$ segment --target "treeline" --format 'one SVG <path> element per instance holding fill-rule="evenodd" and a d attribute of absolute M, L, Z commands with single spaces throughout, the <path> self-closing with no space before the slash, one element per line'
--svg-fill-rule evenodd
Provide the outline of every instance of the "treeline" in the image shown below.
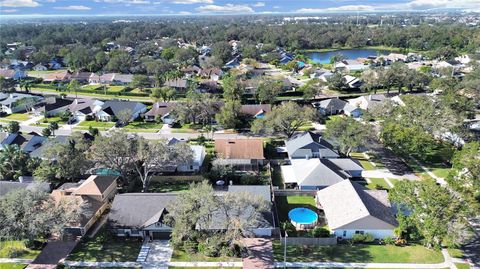
<path fill-rule="evenodd" d="M 330 25 L 301 23 L 273 24 L 262 22 L 254 22 L 242 21 L 236 22 L 217 20 L 211 22 L 205 21 L 197 21 L 190 23 L 174 20 L 168 21 L 119 23 L 55 24 L 35 25 L 31 24 L 17 25 L 6 25 L 0 28 L 0 44 L 2 51 L 6 51 L 6 44 L 19 41 L 33 46 L 50 54 L 57 54 L 61 48 L 75 46 L 100 47 L 108 41 L 114 41 L 121 45 L 134 47 L 149 41 L 165 37 L 178 38 L 199 44 L 212 44 L 232 40 L 241 40 L 243 45 L 250 45 L 261 43 L 284 47 L 291 50 L 314 49 L 338 47 L 358 47 L 370 45 L 381 45 L 407 49 L 437 51 L 437 54 L 448 57 L 455 51 L 474 52 L 476 47 L 480 46 L 480 29 L 459 25 L 431 25 L 425 24 L 415 27 L 388 26 L 380 27 L 368 27 L 364 25 L 357 26 L 352 24 Z"/>

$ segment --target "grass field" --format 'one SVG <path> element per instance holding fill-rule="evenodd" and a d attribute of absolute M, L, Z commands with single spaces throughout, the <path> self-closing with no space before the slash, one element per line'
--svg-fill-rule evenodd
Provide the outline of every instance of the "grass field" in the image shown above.
<path fill-rule="evenodd" d="M 234 262 L 240 262 L 241 258 L 223 256 L 217 257 L 209 257 L 204 255 L 200 253 L 191 254 L 177 248 L 175 248 L 172 255 L 171 261 L 174 262 L 194 262 L 198 261 L 209 262 L 217 262 L 221 261 L 223 262 L 227 261 Z"/>
<path fill-rule="evenodd" d="M 458 269 L 469 269 L 471 268 L 469 264 L 465 263 L 454 263 L 457 268 Z"/>
<path fill-rule="evenodd" d="M 76 127 L 75 125 L 75 129 L 80 129 L 89 130 L 87 129 L 91 126 L 97 128 L 101 130 L 107 130 L 114 126 L 116 124 L 112 122 L 88 121 L 81 121 Z"/>
<path fill-rule="evenodd" d="M 381 263 L 440 263 L 444 261 L 440 251 L 428 249 L 422 246 L 403 246 L 403 247 L 387 245 L 359 245 L 312 246 L 313 247 L 299 246 L 287 246 L 287 261 L 298 262 L 358 262 Z M 277 240 L 274 244 L 274 252 L 275 260 L 279 261 L 283 261 L 283 247 Z"/>
<path fill-rule="evenodd" d="M 41 252 L 38 250 L 33 250 L 26 247 L 24 241 L 3 241 L 1 242 L 0 243 L 0 258 L 12 258 L 29 259 L 33 259 Z"/>
<path fill-rule="evenodd" d="M 29 119 L 30 117 L 31 116 L 25 113 L 13 113 L 4 117 L 1 117 L 0 120 L 11 121 L 25 121 Z"/>
<path fill-rule="evenodd" d="M 27 265 L 28 264 L 14 263 L 0 263 L 0 269 L 22 269 L 26 267 Z"/>
<path fill-rule="evenodd" d="M 78 96 L 82 96 L 93 97 L 104 100 L 105 99 L 116 99 L 137 100 L 147 102 L 153 102 L 151 98 L 147 96 L 129 96 L 121 95 L 123 96 L 110 95 L 106 95 L 102 93 L 89 93 L 81 92 L 83 93 L 78 93 Z M 74 96 L 74 93 L 66 92 L 60 92 L 55 90 L 55 89 L 39 87 L 38 86 L 36 87 L 32 87 L 31 90 L 32 92 L 49 93 L 53 93 L 58 94 L 62 93 L 73 94 Z"/>
<path fill-rule="evenodd" d="M 386 181 L 382 178 L 369 178 L 370 182 L 367 186 L 368 188 L 372 189 L 376 189 L 377 184 L 378 185 L 385 189 L 390 189 L 390 187 Z"/>
<path fill-rule="evenodd" d="M 357 159 L 361 164 L 364 169 L 367 170 L 373 170 L 377 169 L 376 167 L 372 165 L 368 159 L 366 159 L 363 153 L 354 152 L 350 154 L 350 157 Z"/>
<path fill-rule="evenodd" d="M 132 239 L 114 238 L 106 233 L 105 231 L 100 231 L 95 237 L 95 238 L 80 242 L 77 246 L 67 258 L 67 260 L 76 261 L 105 261 L 114 262 L 112 261 L 120 262 L 135 261 L 139 253 L 142 242 L 137 239 Z"/>

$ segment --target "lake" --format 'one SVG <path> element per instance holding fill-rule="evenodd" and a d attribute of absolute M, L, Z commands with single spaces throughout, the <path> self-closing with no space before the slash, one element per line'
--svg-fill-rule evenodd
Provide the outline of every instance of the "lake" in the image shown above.
<path fill-rule="evenodd" d="M 351 60 L 359 58 L 366 58 L 370 56 L 376 56 L 381 54 L 386 55 L 392 52 L 385 50 L 367 49 L 343 49 L 345 50 L 340 50 L 325 52 L 308 52 L 303 55 L 309 58 L 315 63 L 326 64 L 330 64 L 330 58 L 335 55 L 340 54 Z"/>

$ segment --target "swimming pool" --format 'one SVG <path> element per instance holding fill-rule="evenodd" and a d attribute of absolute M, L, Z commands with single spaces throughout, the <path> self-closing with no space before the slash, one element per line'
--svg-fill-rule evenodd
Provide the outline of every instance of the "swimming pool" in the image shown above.
<path fill-rule="evenodd" d="M 298 228 L 302 229 L 303 228 L 309 228 L 316 225 L 318 218 L 318 214 L 314 212 L 314 211 L 307 208 L 295 208 L 291 210 L 290 210 L 288 214 L 288 216 L 292 223 L 293 224 Z"/>

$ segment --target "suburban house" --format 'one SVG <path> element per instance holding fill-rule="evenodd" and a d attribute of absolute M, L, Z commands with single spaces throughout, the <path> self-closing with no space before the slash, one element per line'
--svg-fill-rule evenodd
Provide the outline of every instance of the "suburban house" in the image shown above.
<path fill-rule="evenodd" d="M 134 76 L 130 74 L 108 73 L 100 75 L 99 75 L 92 73 L 91 74 L 88 79 L 89 84 L 99 84 L 120 85 L 127 85 L 132 82 L 133 77 Z"/>
<path fill-rule="evenodd" d="M 87 72 L 75 71 L 77 72 L 72 73 L 70 77 L 71 80 L 75 79 L 77 81 L 81 83 L 88 83 L 89 79 L 92 74 L 91 72 Z"/>
<path fill-rule="evenodd" d="M 357 60 L 342 60 L 344 61 L 335 62 L 334 65 L 334 69 L 337 71 L 343 71 L 348 72 L 361 71 L 369 68 L 369 66 Z"/>
<path fill-rule="evenodd" d="M 73 115 L 77 120 L 82 121 L 88 116 L 93 116 L 96 114 L 95 113 L 99 112 L 104 104 L 104 102 L 99 100 L 89 98 L 86 98 L 82 99 L 76 99 L 69 105 L 68 109 Z"/>
<path fill-rule="evenodd" d="M 348 101 L 352 106 L 362 108 L 360 109 L 366 110 L 370 109 L 377 104 L 383 102 L 383 101 L 388 98 L 383 94 L 373 94 L 375 95 L 361 96 L 356 98 L 350 99 Z"/>
<path fill-rule="evenodd" d="M 236 67 L 240 65 L 240 60 L 238 55 L 237 57 L 236 57 L 229 61 L 224 65 L 224 68 L 229 69 L 235 68 Z"/>
<path fill-rule="evenodd" d="M 4 149 L 7 146 L 15 145 L 25 152 L 29 153 L 35 150 L 41 146 L 47 139 L 47 137 L 41 136 L 35 133 L 26 134 L 14 133 L 0 133 L 0 150 Z"/>
<path fill-rule="evenodd" d="M 28 94 L 18 93 L 10 93 L 8 97 L 0 99 L 0 107 L 1 105 L 0 111 L 10 114 L 14 113 L 21 112 L 32 109 L 36 105 L 45 99 L 41 96 Z"/>
<path fill-rule="evenodd" d="M 184 164 L 180 164 L 174 168 L 178 172 L 199 172 L 203 164 L 206 155 L 206 151 L 204 146 L 198 145 L 189 145 L 189 146 L 193 153 L 193 156 L 191 162 Z M 169 145 L 173 145 L 179 143 L 185 143 L 185 142 L 174 138 L 170 138 L 168 142 Z"/>
<path fill-rule="evenodd" d="M 65 144 L 69 143 L 70 139 L 70 136 L 58 135 L 54 137 L 50 137 L 44 141 L 41 145 L 30 152 L 30 157 L 40 158 L 41 159 L 45 159 L 44 154 L 46 149 L 51 147 L 52 145 L 59 144 Z"/>
<path fill-rule="evenodd" d="M 310 78 L 315 79 L 313 78 L 317 78 L 325 82 L 329 81 L 327 80 L 334 74 L 329 70 L 325 69 L 321 68 L 323 69 L 319 69 L 315 70 L 311 75 L 310 73 Z"/>
<path fill-rule="evenodd" d="M 186 67 L 181 69 L 181 70 L 185 75 L 188 78 L 190 78 L 194 76 L 199 75 L 202 69 L 199 67 L 195 65 L 191 65 Z"/>
<path fill-rule="evenodd" d="M 70 75 L 71 75 L 68 70 L 58 70 L 58 71 L 46 73 L 36 74 L 38 73 L 29 73 L 28 75 L 31 77 L 41 78 L 44 82 L 48 83 L 59 82 L 66 82 L 70 79 Z"/>
<path fill-rule="evenodd" d="M 352 117 L 356 118 L 361 117 L 362 111 L 359 107 L 355 107 L 347 102 L 338 98 L 327 99 L 322 101 L 311 104 L 323 115 L 330 115 L 345 114 Z"/>
<path fill-rule="evenodd" d="M 265 163 L 265 159 L 263 149 L 263 141 L 260 139 L 215 139 L 215 151 L 217 159 L 212 162 L 215 165 L 231 166 L 238 171 L 247 171 L 258 170 Z"/>
<path fill-rule="evenodd" d="M 271 111 L 271 106 L 268 104 L 254 104 L 250 105 L 242 105 L 241 108 L 241 113 L 249 116 L 256 119 L 262 118 L 266 117 L 264 116 Z"/>
<path fill-rule="evenodd" d="M 186 92 L 188 88 L 189 84 L 187 79 L 181 78 L 177 78 L 173 79 L 170 79 L 165 81 L 163 86 L 167 87 L 171 87 L 181 92 Z"/>
<path fill-rule="evenodd" d="M 0 69 L 0 77 L 3 77 L 7 79 L 11 79 L 16 80 L 26 77 L 26 76 L 25 72 L 21 70 L 9 69 Z"/>
<path fill-rule="evenodd" d="M 221 91 L 221 86 L 218 81 L 210 80 L 202 80 L 204 81 L 200 81 L 197 87 L 196 91 L 200 93 L 220 93 Z"/>
<path fill-rule="evenodd" d="M 95 114 L 97 118 L 101 121 L 111 121 L 116 118 L 122 113 L 127 113 L 131 114 L 131 121 L 137 119 L 141 114 L 146 112 L 147 106 L 139 102 L 128 101 L 108 100 L 102 106 L 100 110 Z"/>
<path fill-rule="evenodd" d="M 347 75 L 346 74 L 343 78 L 344 81 L 347 86 L 351 89 L 357 89 L 361 87 L 362 85 L 362 83 L 359 78 L 353 76 Z"/>
<path fill-rule="evenodd" d="M 176 103 L 172 102 L 156 102 L 158 103 L 154 103 L 152 107 L 149 111 L 144 114 L 145 120 L 146 121 L 154 121 L 158 119 L 156 118 L 160 118 L 165 124 L 170 124 L 174 122 L 174 119 L 171 117 L 169 117 L 170 113 L 176 105 Z"/>
<path fill-rule="evenodd" d="M 47 71 L 48 69 L 48 67 L 40 63 L 39 63 L 33 67 L 33 70 L 36 71 Z"/>
<path fill-rule="evenodd" d="M 202 78 L 206 78 L 214 81 L 218 81 L 222 76 L 223 75 L 223 71 L 219 68 L 204 68 L 206 69 L 202 69 L 199 74 Z"/>
<path fill-rule="evenodd" d="M 336 237 L 343 238 L 352 238 L 354 234 L 371 234 L 374 238 L 379 239 L 387 237 L 395 237 L 394 230 L 398 226 L 393 209 L 388 199 L 388 193 L 384 190 L 369 190 L 357 183 L 345 180 L 317 192 L 316 199 L 317 207 L 324 211 L 328 227 Z"/>
<path fill-rule="evenodd" d="M 30 179 L 25 181 L 21 179 L 25 177 L 20 177 L 18 182 L 16 181 L 0 181 L 0 198 L 10 192 L 21 189 L 34 190 L 38 190 L 46 192 L 50 192 L 50 184 L 46 182 L 38 182 L 31 180 L 30 181 L 31 177 L 26 177 Z"/>
<path fill-rule="evenodd" d="M 295 135 L 289 139 L 285 142 L 287 151 L 290 159 L 300 159 L 323 158 L 338 158 L 339 156 L 332 145 L 327 141 L 319 134 L 314 133 L 309 131 Z"/>
<path fill-rule="evenodd" d="M 166 221 L 166 217 L 169 213 L 169 208 L 174 205 L 178 194 L 174 193 L 127 193 L 116 195 L 113 202 L 109 216 L 108 221 L 109 226 L 118 237 L 136 237 L 154 239 L 169 239 L 171 234 L 172 228 Z M 271 236 L 274 225 L 274 219 L 271 208 L 265 212 L 262 212 L 262 219 L 250 231 L 257 236 Z M 270 186 L 229 186 L 228 192 L 247 192 L 262 198 L 271 205 L 271 197 Z M 202 227 L 200 224 L 196 229 L 203 230 L 224 230 L 227 226 L 225 222 L 226 218 L 223 211 L 219 210 L 213 213 L 215 220 L 211 227 Z M 215 194 L 221 197 L 224 191 L 219 191 Z"/>
<path fill-rule="evenodd" d="M 321 189 L 332 185 L 342 181 L 356 177 L 360 177 L 363 170 L 361 166 L 351 159 L 328 159 L 314 158 L 312 159 L 292 159 L 290 165 L 282 165 L 281 168 L 282 176 L 286 185 L 286 186 L 295 188 L 297 187 L 302 190 L 312 190 Z"/>
<path fill-rule="evenodd" d="M 73 100 L 69 99 L 53 97 L 46 97 L 44 103 L 43 103 L 34 107 L 33 110 L 34 114 L 38 116 L 41 115 L 54 116 L 62 112 L 67 111 L 69 107 L 73 102 Z"/>
<path fill-rule="evenodd" d="M 109 206 L 109 202 L 115 195 L 117 191 L 117 177 L 93 175 L 84 180 L 82 180 L 76 183 L 65 183 L 55 190 L 52 191 L 51 195 L 57 202 L 61 202 L 63 199 L 67 200 L 71 199 L 76 200 L 81 203 L 88 208 L 81 215 L 79 220 L 75 223 L 71 223 L 66 229 L 66 231 L 74 235 L 83 236 Z"/>

